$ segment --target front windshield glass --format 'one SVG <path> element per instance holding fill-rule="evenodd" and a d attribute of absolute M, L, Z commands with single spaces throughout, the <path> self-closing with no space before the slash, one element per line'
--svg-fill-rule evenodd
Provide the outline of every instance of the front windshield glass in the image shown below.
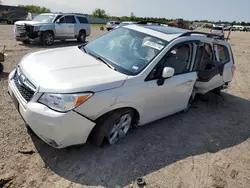
<path fill-rule="evenodd" d="M 116 70 L 129 75 L 135 75 L 142 71 L 159 53 L 168 43 L 167 41 L 160 39 L 150 35 L 133 30 L 127 28 L 121 27 L 106 34 L 87 44 L 84 48 L 86 52 L 95 56 L 103 58 L 109 62 Z"/>
<path fill-rule="evenodd" d="M 55 17 L 54 15 L 36 15 L 38 16 L 34 17 L 33 21 L 44 22 L 48 23 L 52 23 L 52 22 Z"/>

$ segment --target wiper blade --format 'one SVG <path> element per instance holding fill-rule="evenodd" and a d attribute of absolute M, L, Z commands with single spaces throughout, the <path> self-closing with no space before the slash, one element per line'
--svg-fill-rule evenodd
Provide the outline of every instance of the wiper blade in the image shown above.
<path fill-rule="evenodd" d="M 103 58 L 101 57 L 96 57 L 97 59 L 101 61 L 105 64 L 110 68 L 114 70 L 116 70 L 115 67 L 114 67 Z"/>

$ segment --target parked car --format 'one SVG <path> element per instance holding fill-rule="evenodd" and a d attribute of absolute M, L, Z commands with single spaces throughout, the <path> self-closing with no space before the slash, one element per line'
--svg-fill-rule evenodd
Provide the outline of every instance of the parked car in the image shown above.
<path fill-rule="evenodd" d="M 0 22 L 6 22 L 8 24 L 14 24 L 14 22 L 22 20 L 28 20 L 30 18 L 30 14 L 32 13 L 29 13 L 27 8 L 16 6 L 0 5 Z"/>
<path fill-rule="evenodd" d="M 107 21 L 106 27 L 107 31 L 109 31 L 117 27 L 120 23 L 119 21 L 109 21 L 108 23 Z"/>
<path fill-rule="evenodd" d="M 210 32 L 213 34 L 219 35 L 220 36 L 224 38 L 224 27 L 222 26 L 216 26 L 212 27 L 212 28 Z"/>
<path fill-rule="evenodd" d="M 9 93 L 13 100 L 16 107 L 29 128 L 43 140 L 50 145 L 57 148 L 61 148 L 73 145 L 84 144 L 88 140 L 95 144 L 100 145 L 105 142 L 113 144 L 126 135 L 132 126 L 141 126 L 172 114 L 189 109 L 196 95 L 214 91 L 219 92 L 229 84 L 232 80 L 235 69 L 232 51 L 228 42 L 215 35 L 159 25 L 133 24 L 115 29 L 84 45 L 46 50 L 28 54 L 22 58 L 16 69 L 9 74 L 8 83 Z"/>
<path fill-rule="evenodd" d="M 32 21 L 21 21 L 15 22 L 14 27 L 14 31 L 15 39 L 24 43 L 29 43 L 34 40 L 40 39 L 43 44 L 49 46 L 53 44 L 55 40 L 76 39 L 80 42 L 85 42 L 87 36 L 89 36 L 91 32 L 90 27 L 88 20 L 85 16 L 79 15 L 69 14 L 65 14 L 43 13 L 45 14 L 40 14 L 35 17 Z"/>
<path fill-rule="evenodd" d="M 128 25 L 133 24 L 137 23 L 136 22 L 130 21 L 126 21 L 122 22 L 114 28 L 117 28 Z"/>

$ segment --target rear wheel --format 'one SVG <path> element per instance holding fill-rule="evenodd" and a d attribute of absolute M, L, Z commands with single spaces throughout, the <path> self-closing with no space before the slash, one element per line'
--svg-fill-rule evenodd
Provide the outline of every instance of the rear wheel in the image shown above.
<path fill-rule="evenodd" d="M 86 35 L 85 31 L 80 31 L 78 36 L 77 39 L 78 42 L 85 42 L 86 40 Z"/>
<path fill-rule="evenodd" d="M 120 109 L 122 110 L 117 110 L 113 112 L 103 121 L 96 125 L 97 126 L 93 132 L 91 140 L 95 145 L 100 146 L 104 143 L 105 140 L 111 145 L 115 144 L 117 141 L 124 137 L 125 137 L 129 130 L 132 125 L 134 114 L 132 110 L 130 109 Z"/>
<path fill-rule="evenodd" d="M 216 94 L 219 95 L 221 95 L 222 87 L 222 86 L 216 88 L 212 91 Z"/>
<path fill-rule="evenodd" d="M 46 31 L 42 34 L 41 39 L 41 40 L 44 45 L 51 46 L 54 42 L 54 34 L 53 33 L 49 31 Z"/>

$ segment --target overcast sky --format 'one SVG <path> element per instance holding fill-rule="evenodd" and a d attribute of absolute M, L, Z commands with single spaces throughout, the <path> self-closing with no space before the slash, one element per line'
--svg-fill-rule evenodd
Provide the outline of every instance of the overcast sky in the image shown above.
<path fill-rule="evenodd" d="M 205 19 L 206 20 L 216 21 L 220 20 L 233 21 L 245 21 L 250 22 L 250 0 L 38 0 L 1 0 L 7 5 L 30 4 L 34 4 L 44 6 L 49 8 L 55 12 L 74 12 L 91 13 L 95 8 L 99 8 L 103 9 L 110 15 L 118 16 L 129 15 L 132 11 L 136 16 L 149 17 L 182 18 L 192 20 L 198 19 L 199 20 Z"/>

